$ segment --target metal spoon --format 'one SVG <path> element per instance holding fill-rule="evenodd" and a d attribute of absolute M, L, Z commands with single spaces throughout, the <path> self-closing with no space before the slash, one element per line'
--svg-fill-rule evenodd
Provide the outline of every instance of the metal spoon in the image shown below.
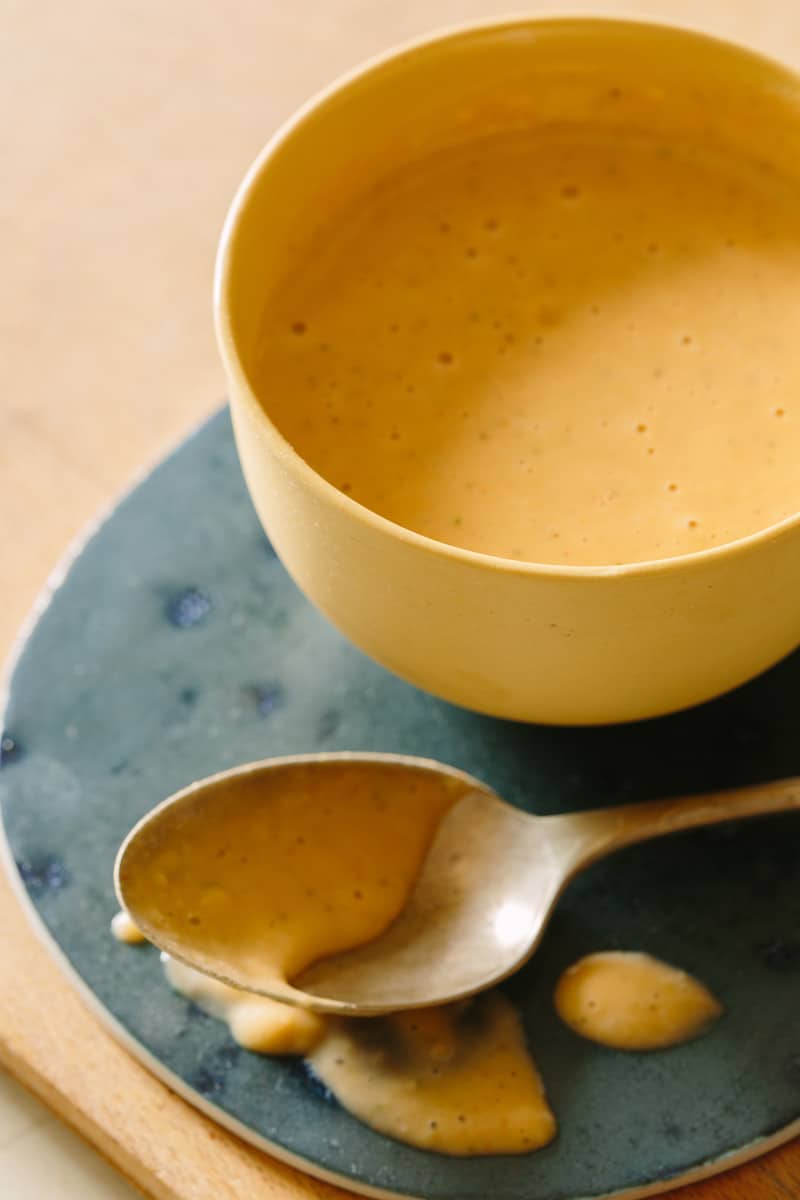
<path fill-rule="evenodd" d="M 628 845 L 686 829 L 783 811 L 800 810 L 800 777 L 711 794 L 539 818 L 508 805 L 479 780 L 429 760 L 378 754 L 330 754 L 263 761 L 217 775 L 173 795 L 144 817 L 121 845 L 114 872 L 118 899 L 148 939 L 173 956 L 234 986 L 320 1011 L 364 1016 L 449 1002 L 484 990 L 517 970 L 535 951 L 561 892 L 575 875 L 593 862 Z M 269 823 L 276 818 L 277 797 L 291 795 L 293 787 L 322 806 L 343 771 L 378 795 L 422 781 L 443 814 L 403 908 L 385 931 L 366 943 L 319 960 L 289 981 L 261 962 L 255 942 L 241 935 L 245 916 L 258 915 L 257 927 L 264 930 L 276 915 L 263 909 L 263 898 L 251 875 L 245 878 L 235 852 L 210 861 L 198 853 L 200 844 L 230 845 L 232 829 L 238 828 L 242 845 L 255 850 L 261 879 L 286 864 L 274 861 Z M 203 896 L 225 896 L 230 907 L 229 940 L 223 924 L 214 931 L 203 919 L 185 916 L 180 891 L 171 891 L 171 875 L 203 885 Z M 388 856 L 394 832 L 375 839 L 374 856 Z M 346 789 L 332 815 L 347 829 L 348 807 Z M 296 830 L 301 840 L 309 835 L 308 827 Z"/>

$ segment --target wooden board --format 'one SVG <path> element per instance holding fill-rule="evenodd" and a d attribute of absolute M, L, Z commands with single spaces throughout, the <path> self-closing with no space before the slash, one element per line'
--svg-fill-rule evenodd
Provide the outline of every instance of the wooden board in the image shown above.
<path fill-rule="evenodd" d="M 5 0 L 0 43 L 0 102 L 7 121 L 0 214 L 3 272 L 0 322 L 5 373 L 0 412 L 0 544 L 3 550 L 0 656 L 9 648 L 17 627 L 68 539 L 142 467 L 221 400 L 224 391 L 209 318 L 214 242 L 229 199 L 249 161 L 278 122 L 312 91 L 368 55 L 421 31 L 466 18 L 506 13 L 505 0 L 409 0 L 403 5 L 376 0 L 121 0 L 77 0 L 68 6 L 57 0 Z M 85 1136 L 145 1193 L 162 1200 L 331 1200 L 346 1193 L 307 1178 L 243 1144 L 177 1099 L 112 1041 L 78 998 L 27 924 L 6 880 L 0 880 L 0 1062 Z M 662 0 L 662 4 L 627 1 L 621 10 L 703 26 L 800 63 L 800 7 L 795 0 Z M 791 1200 L 800 1194 L 800 1145 L 795 1144 L 716 1180 L 682 1190 L 680 1200 Z M 613 4 L 549 2 L 541 11 L 613 12 Z"/>

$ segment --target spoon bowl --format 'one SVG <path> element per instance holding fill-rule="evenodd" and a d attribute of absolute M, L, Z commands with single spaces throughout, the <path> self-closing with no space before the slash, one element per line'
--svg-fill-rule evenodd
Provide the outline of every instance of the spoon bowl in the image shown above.
<path fill-rule="evenodd" d="M 789 779 L 726 792 L 540 818 L 512 807 L 474 777 L 429 760 L 382 754 L 326 754 L 267 760 L 213 776 L 170 797 L 139 821 L 121 846 L 114 871 L 118 899 L 147 938 L 175 958 L 236 987 L 323 1012 L 365 1016 L 456 1001 L 489 987 L 516 971 L 535 951 L 561 892 L 584 866 L 626 845 L 693 827 L 800 808 L 800 779 Z"/>

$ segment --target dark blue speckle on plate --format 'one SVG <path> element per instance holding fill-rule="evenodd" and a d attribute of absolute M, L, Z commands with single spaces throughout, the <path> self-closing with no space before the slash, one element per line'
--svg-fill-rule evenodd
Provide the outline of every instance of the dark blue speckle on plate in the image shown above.
<path fill-rule="evenodd" d="M 32 861 L 25 859 L 16 861 L 16 867 L 23 882 L 30 893 L 34 895 L 49 891 L 58 892 L 69 883 L 69 875 L 61 860 L 53 856 L 46 856 Z"/>
<path fill-rule="evenodd" d="M 218 1095 L 225 1090 L 229 1073 L 238 1061 L 241 1053 L 240 1048 L 234 1044 L 229 1044 L 215 1050 L 207 1059 L 201 1062 L 191 1081 L 192 1086 L 202 1095 L 207 1098 Z"/>
<path fill-rule="evenodd" d="M 252 686 L 248 691 L 251 695 L 259 714 L 263 717 L 267 717 L 284 703 L 284 693 L 283 688 L 278 682 Z"/>
<path fill-rule="evenodd" d="M 392 677 L 345 642 L 297 591 L 263 536 L 242 482 L 227 415 L 221 413 L 129 495 L 86 546 L 40 619 L 16 666 L 0 749 L 0 797 L 6 834 L 29 904 L 76 974 L 178 1091 L 214 1108 L 246 1138 L 358 1190 L 430 1200 L 577 1200 L 657 1187 L 726 1165 L 730 1155 L 756 1152 L 800 1125 L 800 813 L 692 833 L 626 851 L 588 871 L 568 889 L 536 958 L 504 986 L 520 1009 L 561 1129 L 555 1143 L 532 1156 L 466 1159 L 437 1156 L 390 1141 L 350 1117 L 297 1062 L 238 1051 L 224 1028 L 168 989 L 155 950 L 118 945 L 108 933 L 115 906 L 111 873 L 117 846 L 135 821 L 165 796 L 200 777 L 258 758 L 319 750 L 376 750 L 436 757 L 481 777 L 512 802 L 543 814 L 720 788 L 800 773 L 800 654 L 723 700 L 659 721 L 601 729 L 548 728 L 497 721 L 453 708 Z M 645 950 L 698 975 L 721 998 L 727 1012 L 707 1037 L 663 1053 L 623 1055 L 583 1042 L 557 1022 L 550 999 L 559 972 L 584 953 L 613 947 Z"/>
<path fill-rule="evenodd" d="M 4 733 L 0 739 L 0 767 L 10 765 L 18 760 L 22 753 L 22 748 L 16 739 L 9 733 Z"/>
<path fill-rule="evenodd" d="M 189 587 L 172 596 L 167 605 L 166 611 L 168 619 L 178 629 L 189 629 L 205 620 L 212 608 L 211 598 L 204 592 L 195 587 Z"/>

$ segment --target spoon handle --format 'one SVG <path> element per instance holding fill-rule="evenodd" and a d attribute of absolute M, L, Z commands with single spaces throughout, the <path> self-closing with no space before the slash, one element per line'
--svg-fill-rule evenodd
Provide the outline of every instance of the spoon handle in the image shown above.
<path fill-rule="evenodd" d="M 779 812 L 800 811 L 800 776 L 736 789 L 595 810 L 544 819 L 561 826 L 560 832 L 568 842 L 577 865 L 583 866 L 628 845 L 693 828 Z"/>

